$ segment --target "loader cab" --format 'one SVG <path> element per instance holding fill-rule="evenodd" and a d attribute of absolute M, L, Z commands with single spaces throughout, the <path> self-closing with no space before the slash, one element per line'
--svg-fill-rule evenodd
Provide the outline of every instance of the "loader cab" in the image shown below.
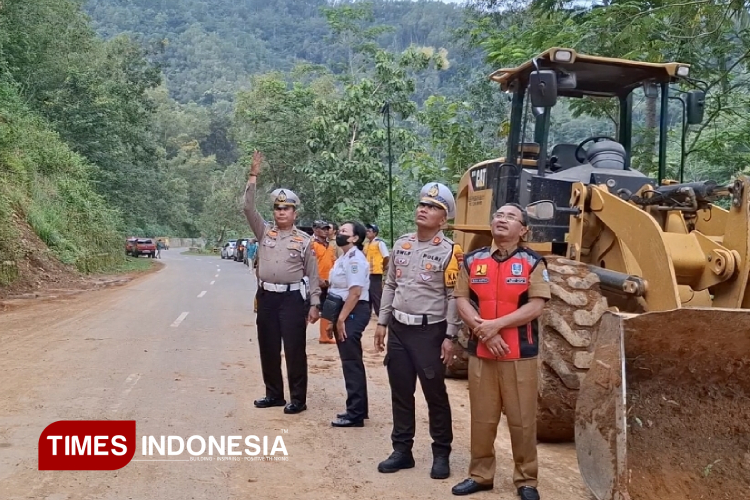
<path fill-rule="evenodd" d="M 571 49 L 554 48 L 515 68 L 497 70 L 490 76 L 511 98 L 510 124 L 505 156 L 473 165 L 461 179 L 457 200 L 458 212 L 454 228 L 466 234 L 458 240 L 468 249 L 475 247 L 493 212 L 505 203 L 514 202 L 525 206 L 539 200 L 552 200 L 557 207 L 568 207 L 573 183 L 606 185 L 611 192 L 623 191 L 636 192 L 646 184 L 659 185 L 665 176 L 670 94 L 668 86 L 688 76 L 689 66 L 677 63 L 659 64 L 583 55 Z M 658 138 L 658 171 L 649 176 L 632 168 L 633 104 L 635 95 L 656 99 L 656 115 L 659 119 Z M 564 101 L 581 103 L 584 98 L 603 101 L 613 120 L 596 130 L 556 126 L 555 113 L 561 110 L 567 111 L 569 124 L 571 106 L 559 106 Z M 564 255 L 571 212 L 558 209 L 551 220 L 530 220 L 530 242 L 547 245 L 543 252 Z M 687 95 L 683 120 L 698 124 L 702 119 L 702 92 Z"/>

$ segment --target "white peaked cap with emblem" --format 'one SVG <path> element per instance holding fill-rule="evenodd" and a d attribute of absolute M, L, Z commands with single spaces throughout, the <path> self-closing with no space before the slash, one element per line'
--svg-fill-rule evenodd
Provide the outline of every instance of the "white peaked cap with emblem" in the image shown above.
<path fill-rule="evenodd" d="M 437 206 L 446 210 L 448 219 L 455 219 L 455 199 L 450 189 L 446 186 L 440 183 L 431 182 L 422 187 L 420 194 L 420 203 L 431 204 L 429 205 Z"/>
<path fill-rule="evenodd" d="M 292 191 L 288 189 L 280 188 L 273 191 L 270 196 L 273 205 L 297 207 L 300 203 L 298 196 Z"/>

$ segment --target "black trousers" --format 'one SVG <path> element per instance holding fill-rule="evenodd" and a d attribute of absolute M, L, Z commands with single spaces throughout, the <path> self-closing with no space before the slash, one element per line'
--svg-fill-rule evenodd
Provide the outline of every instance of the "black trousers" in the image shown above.
<path fill-rule="evenodd" d="M 415 402 L 416 380 L 419 379 L 428 407 L 430 434 L 433 440 L 432 451 L 435 456 L 446 456 L 450 454 L 453 437 L 451 409 L 445 383 L 445 368 L 441 359 L 441 346 L 446 337 L 447 321 L 425 326 L 411 326 L 402 324 L 392 318 L 389 325 L 386 357 L 384 363 L 387 367 L 392 396 L 393 425 L 392 442 L 394 451 L 410 452 L 413 446 L 415 433 Z"/>
<path fill-rule="evenodd" d="M 363 331 L 369 323 L 370 315 L 370 306 L 368 301 L 359 301 L 345 321 L 345 326 L 347 337 L 343 342 L 337 339 L 337 345 L 341 361 L 347 394 L 346 407 L 346 412 L 352 421 L 361 421 L 368 416 L 368 406 L 367 383 L 365 369 L 363 361 L 362 340 Z"/>
<path fill-rule="evenodd" d="M 381 303 L 383 274 L 370 274 L 370 278 L 369 293 L 371 309 L 376 317 L 379 315 Z"/>
<path fill-rule="evenodd" d="M 284 386 L 281 365 L 281 349 L 283 344 L 290 389 L 290 399 L 302 404 L 306 403 L 308 380 L 308 372 L 306 350 L 306 324 L 307 307 L 299 291 L 271 292 L 259 287 L 257 294 L 258 303 L 257 320 L 258 342 L 260 353 L 262 372 L 268 398 L 284 399 Z"/>

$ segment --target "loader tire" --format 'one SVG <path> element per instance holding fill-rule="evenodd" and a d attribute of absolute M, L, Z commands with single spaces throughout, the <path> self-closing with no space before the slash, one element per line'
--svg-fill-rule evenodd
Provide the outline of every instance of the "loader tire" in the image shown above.
<path fill-rule="evenodd" d="M 537 420 L 537 439 L 543 442 L 566 442 L 574 440 L 576 402 L 581 381 L 588 371 L 592 356 L 590 350 L 599 327 L 603 313 L 607 310 L 607 300 L 601 293 L 599 279 L 585 264 L 552 255 L 547 260 L 552 297 L 540 318 L 540 350 L 539 357 L 540 369 Z"/>
<path fill-rule="evenodd" d="M 467 351 L 469 336 L 468 328 L 464 325 L 459 332 L 458 337 L 458 342 L 454 343 L 453 354 L 454 358 L 449 366 L 446 367 L 445 376 L 447 378 L 458 379 L 468 379 L 468 364 L 469 356 Z"/>

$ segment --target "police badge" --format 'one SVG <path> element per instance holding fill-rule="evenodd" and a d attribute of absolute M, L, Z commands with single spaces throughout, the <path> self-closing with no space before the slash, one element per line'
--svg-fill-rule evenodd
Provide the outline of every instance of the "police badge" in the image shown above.
<path fill-rule="evenodd" d="M 522 275 L 523 269 L 522 264 L 520 263 L 512 263 L 511 268 L 511 272 L 514 276 L 518 276 Z"/>

